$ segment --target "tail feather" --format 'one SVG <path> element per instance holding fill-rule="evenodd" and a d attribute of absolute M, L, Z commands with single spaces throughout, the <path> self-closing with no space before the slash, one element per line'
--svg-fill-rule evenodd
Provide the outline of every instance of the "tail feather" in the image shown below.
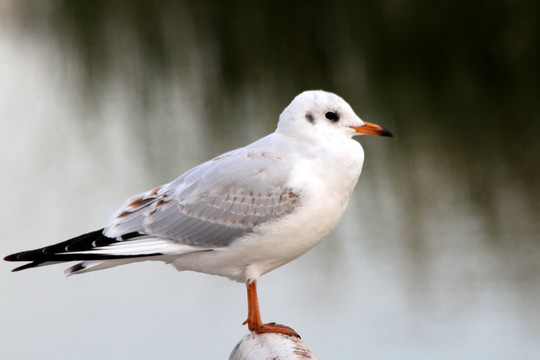
<path fill-rule="evenodd" d="M 33 250 L 25 251 L 5 256 L 4 261 L 26 261 L 31 262 L 11 270 L 15 272 L 36 267 L 71 261 L 83 261 L 66 270 L 66 274 L 69 275 L 98 270 L 129 263 L 135 261 L 142 261 L 150 259 L 159 259 L 158 255 L 180 255 L 189 253 L 210 251 L 214 249 L 200 247 L 184 244 L 171 240 L 157 238 L 137 232 L 124 234 L 118 238 L 110 238 L 103 234 L 103 229 L 90 232 L 56 244 Z"/>
<path fill-rule="evenodd" d="M 142 257 L 139 257 L 136 259 L 131 258 L 127 259 L 119 259 L 103 261 L 86 261 L 80 262 L 76 264 L 65 270 L 64 269 L 64 274 L 67 276 L 105 269 L 134 262 L 136 260 L 142 261 L 146 259 Z"/>
<path fill-rule="evenodd" d="M 33 250 L 25 251 L 9 255 L 3 259 L 7 261 L 30 261 L 30 263 L 23 265 L 12 270 L 14 272 L 36 267 L 55 264 L 56 263 L 70 261 L 81 261 L 122 259 L 146 256 L 159 255 L 159 253 L 131 254 L 110 254 L 97 252 L 93 254 L 92 250 L 104 247 L 140 236 L 142 235 L 138 233 L 132 233 L 124 235 L 119 239 L 106 237 L 103 233 L 103 229 L 93 231 L 56 244 Z"/>

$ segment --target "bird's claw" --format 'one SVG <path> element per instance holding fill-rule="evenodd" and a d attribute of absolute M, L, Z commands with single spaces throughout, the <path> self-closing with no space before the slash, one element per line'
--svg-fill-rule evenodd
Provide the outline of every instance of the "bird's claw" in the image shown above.
<path fill-rule="evenodd" d="M 256 332 L 254 333 L 276 333 L 294 337 L 301 338 L 299 334 L 296 331 L 289 327 L 285 325 L 277 324 L 274 322 L 271 323 L 267 323 L 249 330 Z"/>

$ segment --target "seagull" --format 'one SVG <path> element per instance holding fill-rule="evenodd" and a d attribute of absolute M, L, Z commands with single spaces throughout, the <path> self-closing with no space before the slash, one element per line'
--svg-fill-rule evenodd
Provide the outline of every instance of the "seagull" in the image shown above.
<path fill-rule="evenodd" d="M 352 136 L 366 134 L 392 137 L 391 133 L 381 126 L 363 121 L 358 117 L 348 103 L 336 94 L 319 90 L 302 92 L 281 112 L 276 131 L 244 147 L 220 155 L 187 171 L 174 181 L 129 198 L 110 217 L 105 227 L 50 246 L 9 255 L 3 260 L 31 262 L 11 270 L 16 271 L 63 262 L 79 261 L 65 271 L 66 275 L 74 275 L 140 261 L 155 260 L 170 264 L 180 271 L 186 270 L 222 276 L 247 285 L 248 309 L 247 324 L 250 331 L 257 333 L 276 333 L 299 337 L 293 329 L 284 325 L 262 322 L 257 295 L 257 282 L 262 275 L 287 263 L 306 253 L 328 235 L 341 219 L 361 172 L 364 159 L 363 148 Z"/>

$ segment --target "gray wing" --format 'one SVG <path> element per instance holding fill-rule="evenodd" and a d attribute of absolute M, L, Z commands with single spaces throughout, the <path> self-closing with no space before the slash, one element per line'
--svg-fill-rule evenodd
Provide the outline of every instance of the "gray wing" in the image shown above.
<path fill-rule="evenodd" d="M 262 152 L 239 149 L 209 161 L 190 170 L 171 183 L 131 198 L 117 211 L 113 214 L 105 231 L 106 236 L 117 238 L 126 234 L 136 232 L 188 245 L 204 247 L 219 247 L 227 245 L 236 239 L 254 231 L 260 225 L 279 218 L 294 211 L 300 203 L 300 195 L 286 185 L 293 165 L 279 157 Z"/>

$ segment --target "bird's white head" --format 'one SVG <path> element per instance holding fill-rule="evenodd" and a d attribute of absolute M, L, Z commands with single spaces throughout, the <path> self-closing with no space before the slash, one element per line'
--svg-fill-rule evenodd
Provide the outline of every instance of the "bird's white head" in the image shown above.
<path fill-rule="evenodd" d="M 322 136 L 331 136 L 335 134 L 341 134 L 350 138 L 355 135 L 365 134 L 369 134 L 381 136 L 393 136 L 389 131 L 380 126 L 362 121 L 355 113 L 348 103 L 336 94 L 320 90 L 304 91 L 295 97 L 291 103 L 286 107 L 280 116 L 278 125 L 276 131 L 298 137 L 316 138 Z"/>

